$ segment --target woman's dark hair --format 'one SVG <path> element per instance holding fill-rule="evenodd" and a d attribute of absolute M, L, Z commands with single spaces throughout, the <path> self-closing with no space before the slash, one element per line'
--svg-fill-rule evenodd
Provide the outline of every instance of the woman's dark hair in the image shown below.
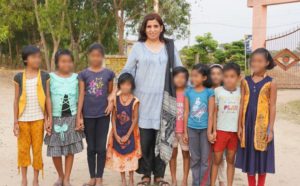
<path fill-rule="evenodd" d="M 59 58 L 64 55 L 66 55 L 70 57 L 71 57 L 72 61 L 74 61 L 74 59 L 73 55 L 71 51 L 67 49 L 60 49 L 56 52 L 55 57 L 55 65 L 57 69 L 58 66 Z"/>
<path fill-rule="evenodd" d="M 203 86 L 208 87 L 206 88 L 211 88 L 212 84 L 211 78 L 210 75 L 210 70 L 208 66 L 204 64 L 199 64 L 201 63 L 194 65 L 192 69 L 193 70 L 195 70 L 203 76 L 205 76 L 207 79 L 203 82 Z"/>
<path fill-rule="evenodd" d="M 221 69 L 219 70 L 223 71 L 223 66 L 219 64 L 212 64 L 209 68 L 211 73 L 211 70 L 216 68 L 217 69 Z"/>
<path fill-rule="evenodd" d="M 147 15 L 146 15 L 143 20 L 142 24 L 139 31 L 139 36 L 138 41 L 143 42 L 145 42 L 147 40 L 146 29 L 148 21 L 155 20 L 160 24 L 163 28 L 162 32 L 161 32 L 159 37 L 160 41 L 164 41 L 165 37 L 164 39 L 165 27 L 163 21 L 159 14 L 155 13 L 151 13 Z"/>
<path fill-rule="evenodd" d="M 94 43 L 90 45 L 88 49 L 88 53 L 90 53 L 95 50 L 96 50 L 102 54 L 104 57 L 105 55 L 105 50 L 102 44 L 96 43 Z"/>
<path fill-rule="evenodd" d="M 188 81 L 189 77 L 189 73 L 187 69 L 181 66 L 177 66 L 179 67 L 175 67 L 173 70 L 173 77 L 174 77 L 179 74 L 182 73 L 184 73 L 186 78 L 186 81 Z"/>
<path fill-rule="evenodd" d="M 241 72 L 240 66 L 236 63 L 232 62 L 230 62 L 224 65 L 223 72 L 229 71 L 230 70 L 234 70 L 232 71 L 236 72 L 237 75 L 240 76 Z"/>
<path fill-rule="evenodd" d="M 123 83 L 128 82 L 132 85 L 132 90 L 136 89 L 135 88 L 135 84 L 134 77 L 129 73 L 124 73 L 119 76 L 117 86 L 119 90 L 120 88 L 120 87 Z"/>
<path fill-rule="evenodd" d="M 267 65 L 266 69 L 269 70 L 273 69 L 276 65 L 276 63 L 275 63 L 271 54 L 267 49 L 263 48 L 260 48 L 256 49 L 256 50 L 252 52 L 250 59 L 250 64 L 254 55 L 259 54 L 264 56 L 266 61 L 269 62 L 268 67 Z"/>
<path fill-rule="evenodd" d="M 33 45 L 28 45 L 22 48 L 22 59 L 25 66 L 27 65 L 27 60 L 30 55 L 34 55 L 35 54 L 40 53 L 40 49 L 37 47 Z"/>

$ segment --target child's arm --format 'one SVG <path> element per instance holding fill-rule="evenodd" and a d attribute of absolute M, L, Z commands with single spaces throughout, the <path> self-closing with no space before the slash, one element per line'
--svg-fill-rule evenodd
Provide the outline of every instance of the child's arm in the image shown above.
<path fill-rule="evenodd" d="M 122 138 L 122 142 L 125 143 L 127 141 L 128 141 L 129 138 L 134 129 L 138 124 L 138 117 L 139 103 L 136 103 L 133 109 L 132 122 L 132 124 L 129 130 L 124 138 Z"/>
<path fill-rule="evenodd" d="M 116 110 L 114 107 L 113 109 L 111 118 L 112 126 L 114 137 L 119 144 L 123 144 L 122 143 L 121 139 L 117 133 L 116 126 Z"/>
<path fill-rule="evenodd" d="M 84 126 L 83 125 L 83 120 L 82 111 L 84 99 L 85 89 L 85 85 L 84 81 L 80 80 L 79 81 L 79 93 L 78 100 L 77 113 L 76 126 L 76 130 L 82 130 Z"/>
<path fill-rule="evenodd" d="M 14 106 L 14 129 L 13 131 L 15 136 L 18 137 L 19 133 L 18 115 L 19 114 L 18 110 L 19 110 L 18 106 L 19 98 L 19 84 L 15 83 L 15 91 Z"/>
<path fill-rule="evenodd" d="M 188 143 L 188 126 L 187 128 L 188 124 L 189 108 L 189 100 L 185 95 L 184 102 L 184 134 L 183 141 L 186 143 Z"/>
<path fill-rule="evenodd" d="M 51 103 L 50 86 L 50 80 L 48 80 L 46 84 L 46 113 L 45 118 L 46 124 L 45 122 L 46 126 L 46 131 L 49 136 L 51 134 L 52 126 L 52 107 Z"/>
<path fill-rule="evenodd" d="M 213 133 L 215 139 L 216 137 L 217 123 L 218 110 L 218 106 L 216 103 L 214 106 L 213 122 Z"/>
<path fill-rule="evenodd" d="M 242 123 L 243 112 L 244 104 L 244 99 L 243 99 L 245 94 L 245 90 L 243 82 L 241 84 L 241 92 L 240 107 L 239 111 L 238 124 L 238 137 L 241 141 L 242 137 L 242 133 L 243 129 L 242 126 L 243 128 Z"/>
<path fill-rule="evenodd" d="M 208 126 L 207 130 L 208 140 L 212 143 L 216 142 L 215 141 L 215 137 L 214 139 L 215 135 L 214 137 L 213 132 L 214 114 L 214 110 L 215 102 L 215 98 L 216 97 L 212 96 L 209 98 L 208 105 Z"/>
<path fill-rule="evenodd" d="M 112 112 L 113 108 L 113 103 L 114 99 L 113 101 L 112 96 L 115 97 L 114 86 L 113 80 L 110 80 L 108 84 L 108 95 L 109 93 L 108 100 L 108 105 L 105 111 L 105 114 L 108 115 Z"/>
<path fill-rule="evenodd" d="M 277 86 L 275 82 L 274 81 L 271 83 L 270 98 L 270 116 L 269 127 L 269 131 L 267 141 L 268 143 L 272 141 L 273 140 L 274 126 L 276 114 L 276 109 L 277 93 Z"/>

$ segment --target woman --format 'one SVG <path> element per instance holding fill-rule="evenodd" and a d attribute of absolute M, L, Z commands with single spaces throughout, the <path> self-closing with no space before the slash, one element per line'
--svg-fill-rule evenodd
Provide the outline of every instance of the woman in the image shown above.
<path fill-rule="evenodd" d="M 182 66 L 182 65 L 178 52 L 174 48 L 173 41 L 164 38 L 165 27 L 161 18 L 158 14 L 152 13 L 145 16 L 140 29 L 138 42 L 133 47 L 126 64 L 122 72 L 130 72 L 135 78 L 136 88 L 134 92 L 135 96 L 139 98 L 140 102 L 139 115 L 139 123 L 142 151 L 142 157 L 139 161 L 139 167 L 136 173 L 143 174 L 142 180 L 138 184 L 138 186 L 143 186 L 150 185 L 151 181 L 151 175 L 154 174 L 154 183 L 160 186 L 167 186 L 171 184 L 163 180 L 166 166 L 167 159 L 171 158 L 172 150 L 165 152 L 164 151 L 169 148 L 164 146 L 165 143 L 159 143 L 168 141 L 168 145 L 172 142 L 172 137 L 165 139 L 161 138 L 167 136 L 169 130 L 168 126 L 165 126 L 166 122 L 161 121 L 167 118 L 161 118 L 162 111 L 163 103 L 170 103 L 166 107 L 164 104 L 164 109 L 172 105 L 173 101 L 172 97 L 174 94 L 173 82 L 169 80 L 172 78 L 172 68 L 176 66 Z M 171 101 L 167 99 L 171 97 Z"/>

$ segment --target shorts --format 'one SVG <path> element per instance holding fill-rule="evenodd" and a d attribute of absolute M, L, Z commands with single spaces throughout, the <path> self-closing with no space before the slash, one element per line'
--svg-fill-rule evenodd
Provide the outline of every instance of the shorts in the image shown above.
<path fill-rule="evenodd" d="M 175 136 L 173 144 L 173 148 L 178 148 L 178 145 L 179 143 L 182 150 L 183 151 L 189 151 L 189 145 L 185 143 L 184 142 L 182 138 L 183 138 L 183 133 L 175 133 Z"/>
<path fill-rule="evenodd" d="M 238 137 L 236 132 L 230 132 L 217 130 L 217 136 L 215 144 L 214 143 L 213 148 L 214 152 L 221 152 L 225 150 L 226 149 L 231 151 L 235 151 L 237 150 L 238 142 Z"/>

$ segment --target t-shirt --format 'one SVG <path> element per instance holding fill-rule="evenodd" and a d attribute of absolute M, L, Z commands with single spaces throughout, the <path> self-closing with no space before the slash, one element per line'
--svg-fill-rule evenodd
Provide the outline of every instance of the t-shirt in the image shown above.
<path fill-rule="evenodd" d="M 79 73 L 78 78 L 79 80 L 84 82 L 85 84 L 85 94 L 83 108 L 83 116 L 86 118 L 96 118 L 101 117 L 105 115 L 105 110 L 108 104 L 107 97 L 108 99 L 108 85 L 109 83 L 115 76 L 114 72 L 108 69 L 104 68 L 100 71 L 98 72 L 94 72 L 87 68 L 88 69 L 86 69 Z"/>
<path fill-rule="evenodd" d="M 200 92 L 195 91 L 194 88 L 191 87 L 186 89 L 185 93 L 185 97 L 187 97 L 189 101 L 189 109 L 188 126 L 189 128 L 198 129 L 203 129 L 207 128 L 208 124 L 208 104 L 209 100 L 213 95 L 214 97 L 214 92 L 212 89 L 206 88 Z"/>
<path fill-rule="evenodd" d="M 184 123 L 183 119 L 184 111 L 184 92 L 180 92 L 182 93 L 176 93 L 176 100 L 177 108 L 176 125 L 175 132 L 178 133 L 183 133 L 184 131 Z"/>
<path fill-rule="evenodd" d="M 233 92 L 227 90 L 223 87 L 219 87 L 215 89 L 215 102 L 218 108 L 217 119 L 217 130 L 219 130 L 231 132 L 237 132 L 238 124 L 238 120 L 240 104 L 241 95 L 240 88 L 237 88 L 235 91 L 231 91 Z"/>

